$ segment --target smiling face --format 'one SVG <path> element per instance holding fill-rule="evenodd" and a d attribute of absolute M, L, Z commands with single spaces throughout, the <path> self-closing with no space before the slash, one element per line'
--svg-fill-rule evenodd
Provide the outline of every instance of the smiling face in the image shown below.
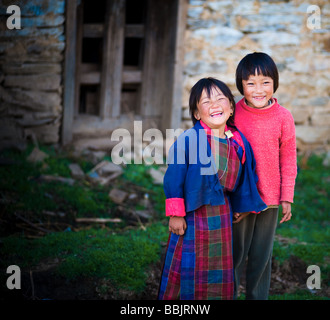
<path fill-rule="evenodd" d="M 227 97 L 223 94 L 219 88 L 212 87 L 209 97 L 206 89 L 203 90 L 201 97 L 197 105 L 197 109 L 194 114 L 195 118 L 198 120 L 202 120 L 206 125 L 212 129 L 215 135 L 220 137 L 224 137 L 224 131 L 226 123 L 230 116 L 233 111 L 232 105 Z"/>
<path fill-rule="evenodd" d="M 268 101 L 272 98 L 274 91 L 274 83 L 272 78 L 265 76 L 256 72 L 255 75 L 250 75 L 248 79 L 242 81 L 243 86 L 243 90 L 244 96 L 249 106 L 255 108 L 264 108 L 268 106 Z"/>

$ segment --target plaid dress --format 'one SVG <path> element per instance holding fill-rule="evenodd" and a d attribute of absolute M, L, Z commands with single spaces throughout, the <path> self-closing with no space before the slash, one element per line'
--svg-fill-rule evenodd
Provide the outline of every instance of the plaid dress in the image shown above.
<path fill-rule="evenodd" d="M 158 299 L 170 300 L 175 299 L 188 300 L 233 299 L 234 281 L 232 250 L 232 211 L 226 191 L 233 191 L 240 176 L 241 164 L 237 152 L 238 146 L 233 139 L 230 139 L 230 152 L 228 152 L 228 145 L 226 140 L 208 136 L 208 140 L 211 145 L 212 153 L 219 164 L 218 174 L 225 196 L 225 204 L 218 206 L 205 205 L 192 212 L 187 213 L 186 218 L 187 228 L 183 237 L 170 232 L 159 291 Z M 229 157 L 226 171 L 224 171 L 228 155 Z"/>

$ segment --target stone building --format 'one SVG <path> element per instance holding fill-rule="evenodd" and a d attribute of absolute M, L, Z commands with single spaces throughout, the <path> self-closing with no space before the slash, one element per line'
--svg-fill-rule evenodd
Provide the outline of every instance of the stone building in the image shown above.
<path fill-rule="evenodd" d="M 36 139 L 39 143 L 72 145 L 78 147 L 109 150 L 111 132 L 117 128 L 132 129 L 134 120 L 143 120 L 143 130 L 153 127 L 161 129 L 164 133 L 167 128 L 186 128 L 192 126 L 188 110 L 188 96 L 190 87 L 200 78 L 206 76 L 218 77 L 229 85 L 236 97 L 240 98 L 234 80 L 236 66 L 242 57 L 253 51 L 264 51 L 273 57 L 280 71 L 280 86 L 275 95 L 281 104 L 291 111 L 295 119 L 298 152 L 310 151 L 323 152 L 329 150 L 330 116 L 330 3 L 326 0 L 316 0 L 312 3 L 301 0 L 230 0 L 63 0 L 37 0 L 25 1 L 3 0 L 0 5 L 0 148 L 15 146 L 22 149 L 29 139 Z"/>

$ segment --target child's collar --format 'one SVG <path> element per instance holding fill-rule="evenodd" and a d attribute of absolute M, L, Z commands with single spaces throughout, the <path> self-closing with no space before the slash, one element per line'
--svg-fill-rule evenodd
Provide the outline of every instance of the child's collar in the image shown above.
<path fill-rule="evenodd" d="M 233 138 L 239 146 L 241 146 L 243 150 L 242 163 L 243 164 L 244 164 L 246 159 L 245 148 L 244 143 L 238 130 L 234 130 L 233 133 L 230 129 L 229 131 L 227 124 L 225 127 L 225 133 L 228 139 L 232 137 L 234 137 Z M 199 120 L 200 124 L 203 128 L 205 131 L 207 135 L 213 136 L 213 134 L 212 129 L 207 126 L 202 120 Z"/>
<path fill-rule="evenodd" d="M 203 127 L 207 134 L 208 135 L 214 136 L 212 129 L 208 126 L 201 120 L 199 120 L 202 127 Z M 231 131 L 230 129 L 229 131 L 227 124 L 225 127 L 225 134 L 227 138 L 230 138 L 234 136 Z"/>

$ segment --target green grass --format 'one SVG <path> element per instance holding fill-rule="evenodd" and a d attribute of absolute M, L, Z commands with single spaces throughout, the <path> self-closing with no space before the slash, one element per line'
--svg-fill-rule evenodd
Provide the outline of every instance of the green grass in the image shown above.
<path fill-rule="evenodd" d="M 160 254 L 161 242 L 165 242 L 168 235 L 167 229 L 162 222 L 163 218 L 145 225 L 146 230 L 135 229 L 125 231 L 126 223 L 114 225 L 110 223 L 104 228 L 95 225 L 87 230 L 80 229 L 76 232 L 54 232 L 33 240 L 26 238 L 24 231 L 5 237 L 1 237 L 0 248 L 1 252 L 0 269 L 5 269 L 8 265 L 16 264 L 23 268 L 31 268 L 48 259 L 58 258 L 60 262 L 56 270 L 57 274 L 66 277 L 68 281 L 85 277 L 109 279 L 116 288 L 125 288 L 139 293 L 144 289 L 146 281 L 146 271 L 151 264 L 160 260 Z M 0 167 L 0 194 L 5 204 L 0 213 L 0 219 L 5 220 L 18 213 L 29 217 L 35 223 L 45 220 L 45 216 L 42 211 L 65 212 L 70 221 L 75 217 L 111 217 L 117 206 L 108 196 L 110 188 L 90 184 L 86 182 L 76 182 L 73 186 L 57 182 L 43 182 L 38 179 L 42 174 L 70 177 L 69 164 L 77 161 L 66 154 L 49 147 L 40 148 L 50 156 L 41 163 L 31 165 L 26 159 L 34 147 L 30 146 L 25 152 L 20 152 L 11 150 L 3 153 L 2 157 L 16 162 Z M 116 187 L 127 190 L 127 184 L 135 184 L 149 194 L 155 210 L 159 213 L 164 213 L 164 197 L 161 186 L 154 186 L 148 171 L 151 167 L 129 165 L 125 169 L 124 173 L 116 182 Z M 86 174 L 95 166 L 82 159 L 77 160 Z M 0 227 L 2 235 L 8 231 Z M 6 272 L 0 272 L 2 277 Z M 1 284 L 5 283 L 2 278 Z"/>
<path fill-rule="evenodd" d="M 165 226 L 159 223 L 150 226 L 145 230 L 133 230 L 129 232 L 115 233 L 106 229 L 96 229 L 84 230 L 76 232 L 56 232 L 34 240 L 33 241 L 17 237 L 8 237 L 3 240 L 2 254 L 6 257 L 1 264 L 7 266 L 19 262 L 20 268 L 32 267 L 44 259 L 57 258 L 61 261 L 56 271 L 57 274 L 64 276 L 69 280 L 74 280 L 80 277 L 91 277 L 111 279 L 112 284 L 119 288 L 124 288 L 137 292 L 141 292 L 145 287 L 146 279 L 146 275 L 145 271 L 149 265 L 159 260 L 160 250 L 160 243 L 164 240 L 165 230 Z"/>
<path fill-rule="evenodd" d="M 294 203 L 292 206 L 293 215 L 291 221 L 279 225 L 277 229 L 277 233 L 284 237 L 297 239 L 289 245 L 288 252 L 292 252 L 309 263 L 324 263 L 324 258 L 330 256 L 330 247 L 328 244 L 330 241 L 330 222 L 329 218 L 330 208 L 330 203 L 329 199 L 330 195 L 330 170 L 322 166 L 322 157 L 314 156 L 310 157 L 307 164 L 309 167 L 300 169 L 297 177 L 296 183 Z"/>
<path fill-rule="evenodd" d="M 279 295 L 271 295 L 269 296 L 269 300 L 328 300 L 328 298 L 320 296 L 318 296 L 310 292 L 306 289 L 306 290 L 299 289 L 292 293 L 287 293 Z M 238 297 L 238 300 L 245 300 L 245 296 L 246 295 L 242 294 Z"/>
<path fill-rule="evenodd" d="M 330 169 L 322 166 L 323 157 L 314 155 L 308 158 L 307 167 L 300 167 L 296 182 L 295 195 L 294 203 L 292 207 L 293 216 L 291 221 L 280 224 L 277 229 L 277 234 L 289 240 L 287 241 L 275 241 L 274 246 L 273 257 L 281 263 L 288 259 L 290 255 L 294 255 L 302 259 L 308 265 L 316 265 L 320 267 L 321 273 L 322 285 L 328 287 L 330 283 L 330 270 L 329 266 L 330 248 L 330 222 L 329 218 L 330 208 L 330 204 L 329 200 L 330 196 Z"/>
<path fill-rule="evenodd" d="M 23 154 L 13 151 L 9 151 L 3 154 L 3 157 L 8 157 L 16 161 L 16 165 L 6 166 L 0 167 L 0 191 L 3 190 L 2 194 L 9 198 L 9 204 L 6 208 L 6 213 L 11 213 L 24 210 L 38 215 L 44 210 L 73 212 L 77 217 L 90 214 L 100 217 L 104 216 L 113 205 L 108 196 L 108 190 L 97 186 L 92 188 L 88 185 L 76 184 L 72 186 L 63 183 L 55 182 L 42 183 L 37 179 L 43 174 L 70 177 L 69 164 L 74 161 L 67 158 L 62 154 L 54 154 L 54 150 L 42 148 L 51 156 L 44 161 L 44 163 L 32 164 L 25 160 L 31 150 L 31 146 Z M 86 173 L 92 168 L 92 164 L 80 161 Z"/>
<path fill-rule="evenodd" d="M 160 260 L 161 243 L 166 241 L 168 233 L 164 216 L 164 193 L 161 185 L 154 185 L 148 172 L 151 166 L 135 165 L 127 165 L 122 176 L 116 180 L 116 187 L 126 190 L 128 185 L 136 185 L 144 193 L 148 193 L 157 216 L 146 227 L 146 231 L 137 228 L 125 230 L 126 224 L 117 225 L 107 224 L 103 229 L 97 226 L 84 230 L 51 233 L 36 239 L 27 239 L 23 231 L 9 236 L 7 230 L 0 226 L 0 256 L 0 270 L 11 264 L 16 264 L 24 268 L 33 267 L 45 259 L 58 258 L 59 263 L 55 272 L 71 281 L 80 277 L 103 278 L 108 279 L 118 288 L 127 288 L 139 293 L 145 288 L 146 271 L 150 265 Z M 112 217 L 117 207 L 108 196 L 109 189 L 84 182 L 78 182 L 73 186 L 56 182 L 48 183 L 42 182 L 37 178 L 42 174 L 46 174 L 70 177 L 69 163 L 78 162 L 86 174 L 93 168 L 93 164 L 83 159 L 73 159 L 69 155 L 50 147 L 41 147 L 49 156 L 43 163 L 31 164 L 25 160 L 34 147 L 30 146 L 25 152 L 5 151 L 1 157 L 12 159 L 16 164 L 0 166 L 0 194 L 1 204 L 0 219 L 5 220 L 16 214 L 28 214 L 32 221 L 36 222 L 44 220 L 43 210 L 64 212 L 71 217 Z M 329 170 L 322 166 L 322 157 L 312 156 L 305 167 L 301 167 L 297 179 L 295 194 L 295 202 L 292 207 L 293 217 L 291 221 L 278 225 L 277 234 L 286 241 L 275 241 L 273 257 L 281 264 L 293 254 L 309 264 L 317 265 L 321 268 L 322 286 L 329 286 L 329 243 L 330 237 L 329 218 L 330 206 L 329 202 L 330 188 Z M 320 299 L 306 290 L 279 296 L 271 296 L 270 299 L 295 299 L 299 300 Z"/>

